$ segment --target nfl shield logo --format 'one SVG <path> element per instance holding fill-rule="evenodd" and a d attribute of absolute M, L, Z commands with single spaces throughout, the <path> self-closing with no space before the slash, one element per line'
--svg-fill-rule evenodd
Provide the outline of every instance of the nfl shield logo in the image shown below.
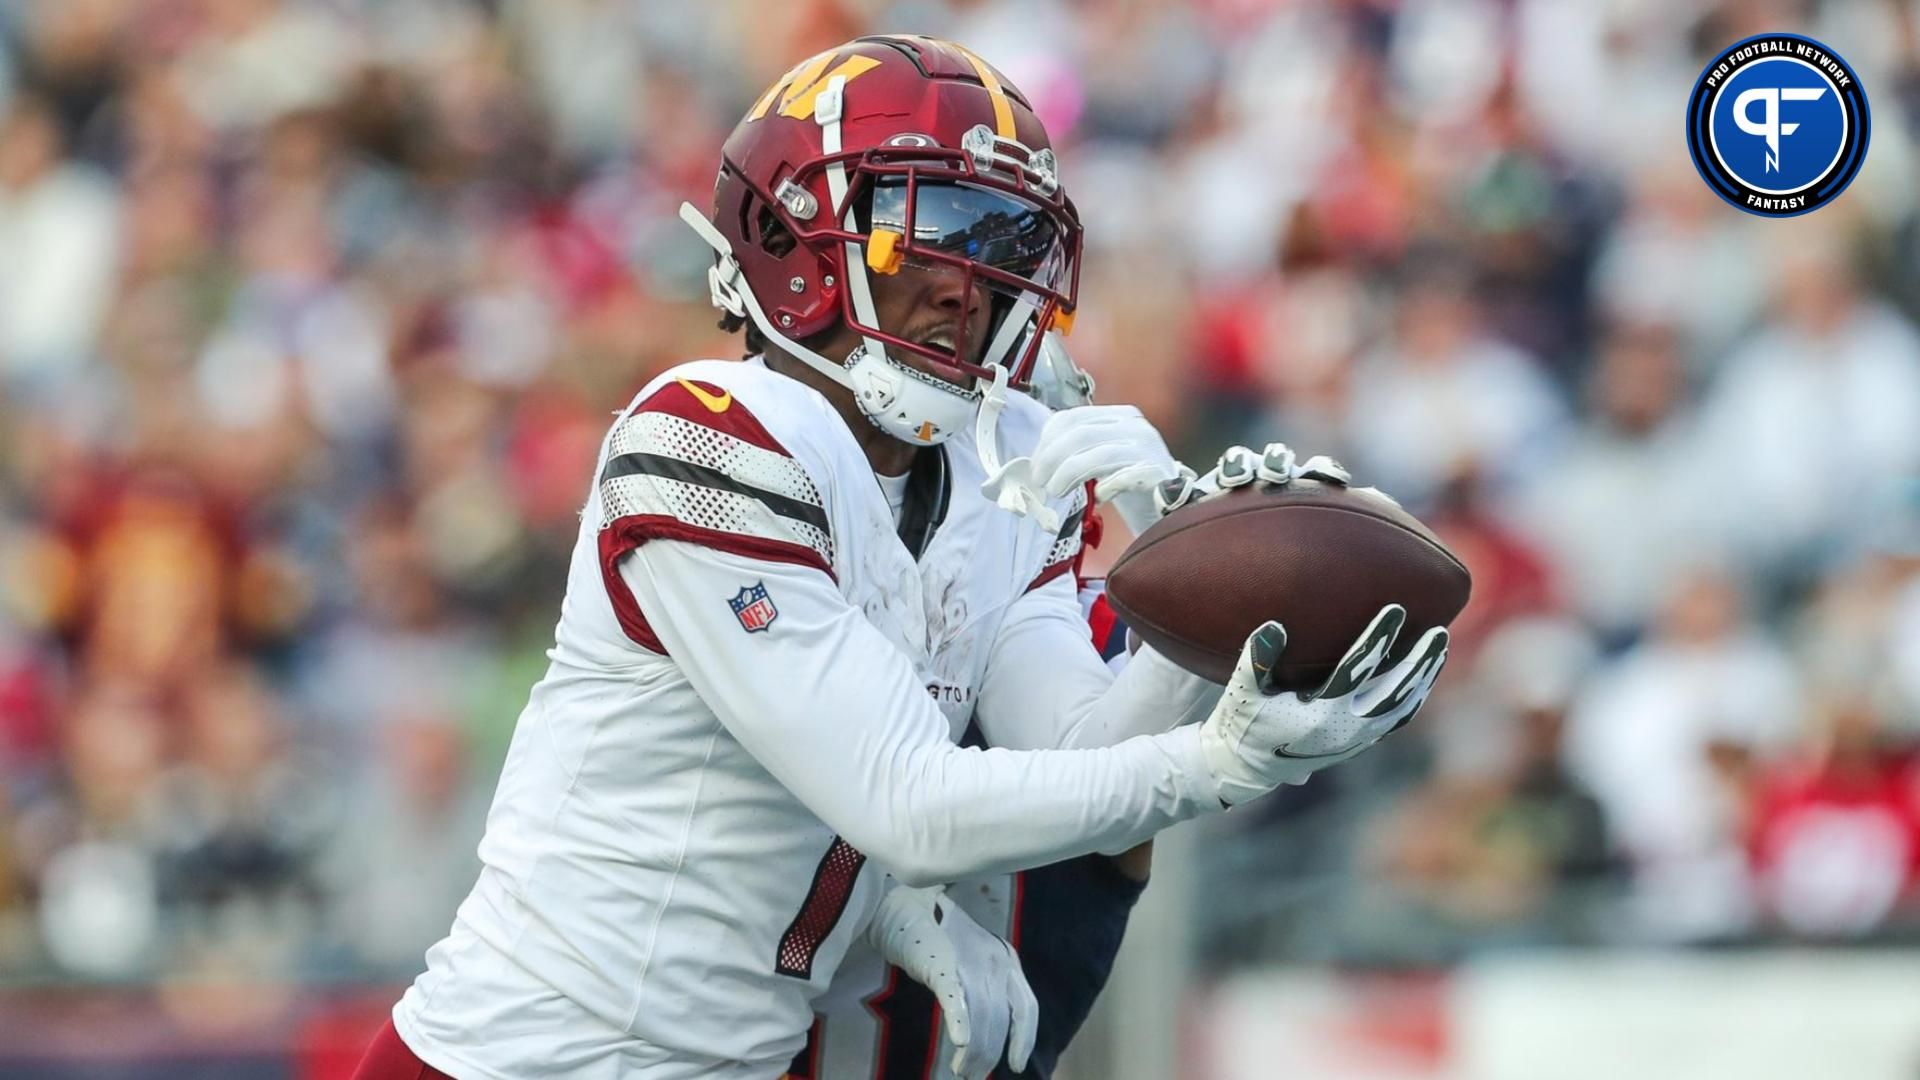
<path fill-rule="evenodd" d="M 745 631 L 754 632 L 766 630 L 779 614 L 762 582 L 749 587 L 743 587 L 728 603 Z"/>

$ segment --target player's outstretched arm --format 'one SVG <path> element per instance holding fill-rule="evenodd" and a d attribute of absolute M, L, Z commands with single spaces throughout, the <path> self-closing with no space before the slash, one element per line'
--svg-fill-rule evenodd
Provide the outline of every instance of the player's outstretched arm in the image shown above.
<path fill-rule="evenodd" d="M 842 837 L 911 885 L 927 885 L 1040 865 L 1096 850 L 1123 850 L 1178 821 L 1220 809 L 1223 801 L 1193 726 L 1099 750 L 1026 752 L 961 749 L 906 659 L 817 567 L 770 561 L 675 540 L 654 540 L 623 557 L 618 570 L 661 643 L 727 730 L 788 789 Z M 764 586 L 779 615 L 763 630 L 747 633 L 726 600 L 756 583 Z"/>
<path fill-rule="evenodd" d="M 1072 575 L 1062 575 L 1026 593 L 1011 606 L 991 646 L 979 693 L 976 717 L 988 745 L 1016 749 L 1079 749 L 1114 745 L 1136 736 L 1164 732 L 1207 717 L 1223 688 L 1187 672 L 1144 645 L 1116 676 L 1092 646 Z"/>

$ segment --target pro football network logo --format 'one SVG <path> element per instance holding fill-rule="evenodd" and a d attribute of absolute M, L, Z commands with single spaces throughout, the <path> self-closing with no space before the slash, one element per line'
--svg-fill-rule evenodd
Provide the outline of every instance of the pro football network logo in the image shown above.
<path fill-rule="evenodd" d="M 744 629 L 749 633 L 767 630 L 779 613 L 762 582 L 748 587 L 743 587 L 728 603 Z"/>
<path fill-rule="evenodd" d="M 1870 118 L 1866 95 L 1852 68 L 1823 43 L 1797 34 L 1767 34 L 1748 38 L 1731 46 L 1708 62 L 1689 99 L 1686 124 L 1689 149 L 1695 166 L 1715 193 L 1739 209 L 1765 217 L 1788 217 L 1807 213 L 1833 200 L 1851 183 L 1864 161 L 1869 142 Z"/>

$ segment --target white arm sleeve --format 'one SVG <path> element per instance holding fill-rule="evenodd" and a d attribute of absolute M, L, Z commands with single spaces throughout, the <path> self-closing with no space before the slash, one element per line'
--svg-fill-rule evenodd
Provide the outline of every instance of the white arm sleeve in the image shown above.
<path fill-rule="evenodd" d="M 1139 735 L 1166 732 L 1208 716 L 1223 688 L 1185 671 L 1147 647 L 1140 648 L 1116 678 L 1094 649 L 1072 576 L 1063 575 L 1025 594 L 1012 605 L 992 645 L 975 715 L 989 746 L 1013 749 L 1061 748 L 1068 749 L 1110 746 Z"/>
<path fill-rule="evenodd" d="M 619 571 L 661 642 L 697 692 L 741 745 L 828 826 L 907 884 L 924 885 L 1038 866 L 1093 851 L 1128 847 L 1181 820 L 1222 808 L 1215 784 L 1201 756 L 1196 729 L 1182 729 L 1095 751 L 963 750 L 950 740 L 948 725 L 905 659 L 817 568 L 754 559 L 678 541 L 654 540 L 623 558 Z M 779 614 L 764 631 L 747 633 L 726 602 L 739 588 L 763 582 Z"/>

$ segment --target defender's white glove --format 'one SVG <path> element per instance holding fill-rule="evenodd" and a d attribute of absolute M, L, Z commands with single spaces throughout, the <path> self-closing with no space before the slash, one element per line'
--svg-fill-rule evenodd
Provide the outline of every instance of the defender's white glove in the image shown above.
<path fill-rule="evenodd" d="M 1201 747 L 1226 805 L 1236 805 L 1283 784 L 1302 784 L 1313 772 L 1350 759 L 1411 719 L 1429 695 L 1447 656 L 1448 631 L 1438 626 L 1425 632 L 1404 660 L 1376 675 L 1406 619 L 1405 609 L 1395 603 L 1381 610 L 1321 687 L 1309 694 L 1281 692 L 1270 682 L 1286 643 L 1286 632 L 1279 622 L 1267 622 L 1250 636 L 1219 704 L 1201 727 Z"/>
<path fill-rule="evenodd" d="M 885 959 L 933 992 L 941 1007 L 947 1036 L 957 1049 L 950 1063 L 951 1073 L 965 1080 L 981 1080 L 996 1066 L 1004 1050 L 1011 1069 L 1024 1072 L 1037 1037 L 1038 1006 L 1013 948 L 975 922 L 946 896 L 943 889 L 896 886 L 883 897 L 867 937 Z"/>
<path fill-rule="evenodd" d="M 1137 408 L 1127 405 L 1088 405 L 1057 411 L 1047 420 L 1031 455 L 1033 478 L 1046 497 L 1056 500 L 1091 480 L 1097 481 L 1093 495 L 1096 502 L 1110 502 L 1135 535 L 1158 520 L 1153 493 L 1164 483 L 1180 480 L 1194 481 L 1196 475 L 1172 457 L 1159 433 Z"/>

